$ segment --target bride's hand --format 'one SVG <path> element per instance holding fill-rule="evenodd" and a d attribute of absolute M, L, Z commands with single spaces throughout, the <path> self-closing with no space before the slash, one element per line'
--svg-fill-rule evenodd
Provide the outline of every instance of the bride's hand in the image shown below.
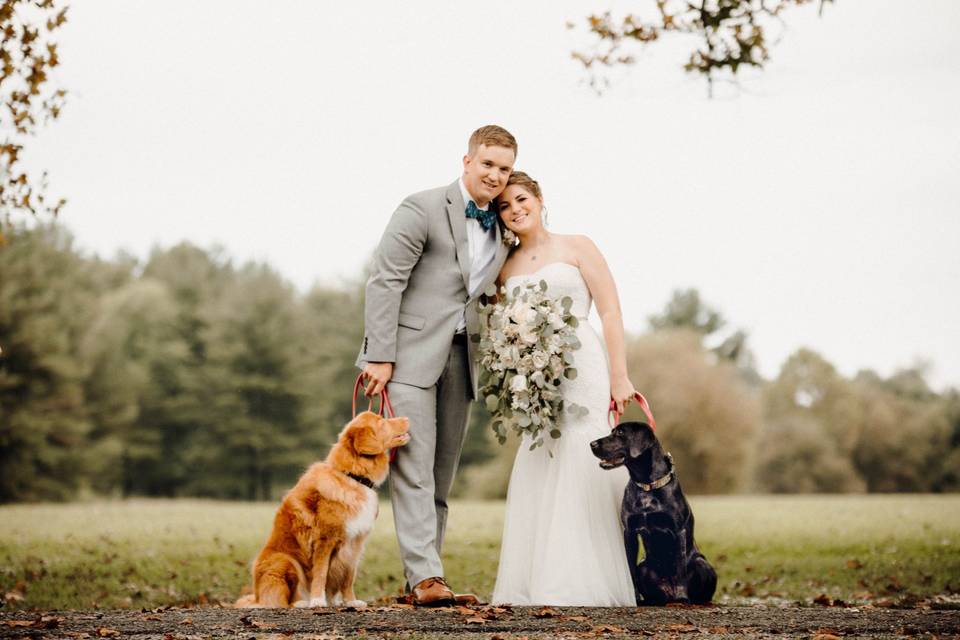
<path fill-rule="evenodd" d="M 623 414 L 626 407 L 633 398 L 637 392 L 630 380 L 625 375 L 611 380 L 611 399 L 616 403 L 616 409 L 619 414 Z"/>

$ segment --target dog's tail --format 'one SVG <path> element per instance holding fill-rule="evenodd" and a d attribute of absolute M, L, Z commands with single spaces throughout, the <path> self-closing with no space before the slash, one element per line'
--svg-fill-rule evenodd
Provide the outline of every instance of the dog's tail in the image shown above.
<path fill-rule="evenodd" d="M 275 552 L 273 556 L 281 558 L 289 563 L 297 574 L 297 585 L 295 591 L 289 594 L 289 601 L 285 604 L 290 605 L 299 600 L 309 600 L 309 582 L 302 565 L 297 559 L 287 553 Z M 240 596 L 233 606 L 237 608 L 255 608 L 265 606 L 282 606 L 278 603 L 265 605 L 256 600 L 259 593 L 256 566 L 253 567 L 253 587 L 245 586 L 242 591 Z M 267 601 L 272 600 L 268 596 Z"/>
<path fill-rule="evenodd" d="M 234 605 L 235 608 L 253 608 L 257 607 L 257 604 L 254 593 L 248 593 L 250 594 L 241 595 L 237 600 Z"/>

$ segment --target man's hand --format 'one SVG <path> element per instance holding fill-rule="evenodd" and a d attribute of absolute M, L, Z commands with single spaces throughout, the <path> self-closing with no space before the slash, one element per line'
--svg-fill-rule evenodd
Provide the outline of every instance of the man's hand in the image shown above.
<path fill-rule="evenodd" d="M 372 397 L 380 394 L 385 388 L 392 376 L 393 370 L 393 363 L 388 362 L 380 363 L 371 362 L 366 364 L 363 370 L 362 375 L 365 382 L 365 387 L 364 392 L 367 397 Z"/>

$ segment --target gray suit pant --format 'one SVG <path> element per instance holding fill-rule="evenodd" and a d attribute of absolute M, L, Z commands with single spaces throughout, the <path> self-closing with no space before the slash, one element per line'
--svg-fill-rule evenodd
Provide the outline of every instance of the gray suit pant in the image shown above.
<path fill-rule="evenodd" d="M 429 577 L 444 576 L 440 555 L 445 531 L 448 510 L 447 499 L 455 475 L 466 434 L 470 405 L 467 345 L 453 343 L 444 370 L 436 384 L 426 389 L 394 382 L 388 383 L 388 391 L 395 415 L 409 417 L 411 441 L 398 449 L 396 458 L 391 466 L 390 489 L 396 531 L 408 589 Z"/>

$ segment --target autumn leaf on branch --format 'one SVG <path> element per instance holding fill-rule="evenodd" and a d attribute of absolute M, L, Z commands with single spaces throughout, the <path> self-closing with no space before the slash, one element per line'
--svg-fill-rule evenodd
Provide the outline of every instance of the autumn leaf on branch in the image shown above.
<path fill-rule="evenodd" d="M 643 13 L 630 13 L 616 18 L 610 11 L 586 16 L 586 28 L 595 41 L 591 52 L 574 51 L 571 56 L 581 63 L 588 72 L 590 85 L 599 92 L 608 84 L 599 72 L 601 68 L 635 64 L 636 58 L 631 52 L 636 45 L 643 46 L 669 36 L 684 36 L 692 42 L 693 49 L 684 68 L 688 72 L 700 73 L 707 81 L 711 96 L 714 81 L 722 78 L 735 80 L 742 67 L 763 68 L 770 58 L 770 44 L 776 42 L 783 25 L 781 14 L 788 8 L 818 2 L 821 14 L 825 5 L 833 0 L 647 0 L 637 9 L 646 9 Z M 568 28 L 576 28 L 576 23 L 568 23 Z"/>
<path fill-rule="evenodd" d="M 19 165 L 25 139 L 34 135 L 41 127 L 58 118 L 65 103 L 66 91 L 50 85 L 50 73 L 60 62 L 54 36 L 67 20 L 67 7 L 59 0 L 0 0 L 0 244 L 3 228 L 11 225 L 14 214 L 47 214 L 56 216 L 66 201 L 62 199 L 52 203 L 46 198 L 47 176 L 45 172 L 38 180 L 32 179 Z"/>

